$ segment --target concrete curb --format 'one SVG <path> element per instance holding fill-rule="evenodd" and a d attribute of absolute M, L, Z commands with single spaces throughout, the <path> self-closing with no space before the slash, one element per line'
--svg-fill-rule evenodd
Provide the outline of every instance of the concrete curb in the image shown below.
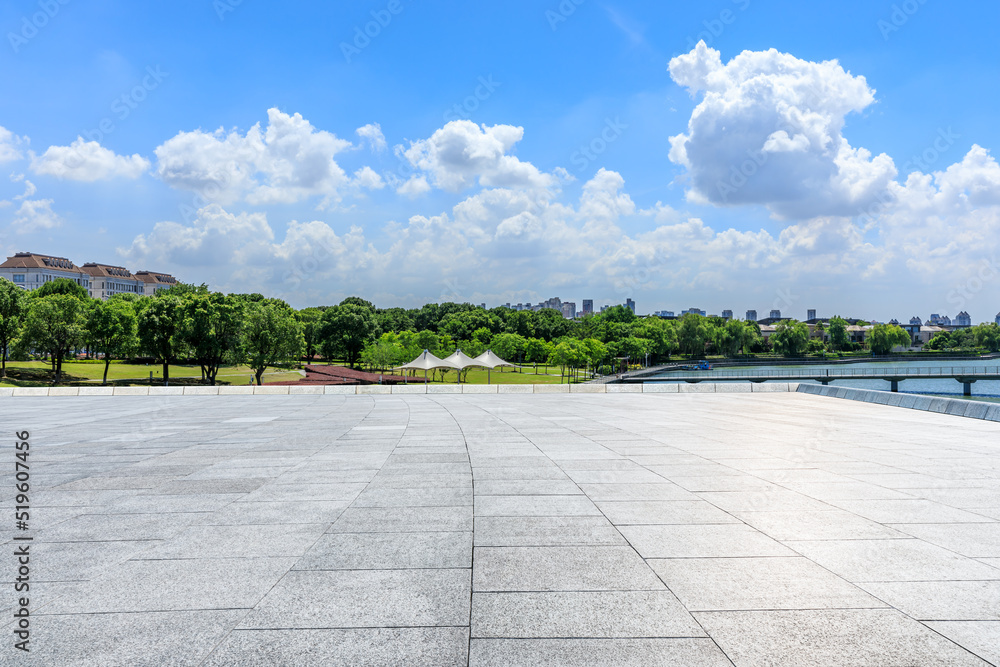
<path fill-rule="evenodd" d="M 278 395 L 409 395 L 442 394 L 486 395 L 505 394 L 654 394 L 755 393 L 796 392 L 800 385 L 793 383 L 752 384 L 748 383 L 655 383 L 637 384 L 517 385 L 403 385 L 257 386 L 126 387 L 12 387 L 0 388 L 0 397 L 111 396 L 141 396 L 158 397 Z M 937 411 L 945 412 L 947 408 L 941 405 Z"/>
<path fill-rule="evenodd" d="M 989 421 L 1000 422 L 1000 404 L 994 404 L 956 399 L 868 390 L 810 384 L 799 384 L 796 392 L 808 394 L 903 408 Z"/>

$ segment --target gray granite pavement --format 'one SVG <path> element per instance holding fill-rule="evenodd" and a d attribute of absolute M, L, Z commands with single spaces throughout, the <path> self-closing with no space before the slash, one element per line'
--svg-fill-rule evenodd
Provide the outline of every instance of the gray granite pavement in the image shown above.
<path fill-rule="evenodd" d="M 31 431 L 30 531 L 15 531 L 14 447 L 0 451 L 5 590 L 0 600 L 8 624 L 0 665 L 594 665 L 1000 665 L 1000 423 L 795 393 L 730 394 L 279 396 L 3 398 L 0 402 L 0 426 L 11 442 L 15 431 Z M 30 535 L 30 655 L 14 649 L 14 549 Z"/>

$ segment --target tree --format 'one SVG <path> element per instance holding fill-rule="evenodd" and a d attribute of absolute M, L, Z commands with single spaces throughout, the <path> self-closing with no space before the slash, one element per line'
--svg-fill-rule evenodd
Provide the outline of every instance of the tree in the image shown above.
<path fill-rule="evenodd" d="M 554 309 L 549 308 L 540 310 L 535 313 L 535 332 L 537 336 L 547 341 L 551 341 L 555 339 L 568 334 L 572 326 L 572 322 L 566 319 L 561 312 Z"/>
<path fill-rule="evenodd" d="M 526 342 L 524 351 L 525 357 L 525 361 L 529 363 L 542 363 L 547 362 L 552 348 L 551 344 L 543 340 L 536 338 L 529 338 Z"/>
<path fill-rule="evenodd" d="M 386 333 L 378 340 L 368 345 L 362 353 L 361 358 L 363 362 L 374 369 L 385 370 L 402 364 L 410 359 L 404 359 L 406 352 L 394 333 Z"/>
<path fill-rule="evenodd" d="M 286 360 L 298 359 L 304 347 L 302 328 L 295 315 L 295 311 L 283 301 L 275 299 L 266 299 L 259 302 L 252 302 L 244 306 L 243 324 L 240 337 L 240 358 L 253 370 L 257 385 L 262 384 L 262 377 L 267 368 Z M 359 306 L 351 305 L 343 307 L 365 310 Z"/>
<path fill-rule="evenodd" d="M 831 344 L 835 350 L 840 350 L 845 348 L 849 342 L 849 338 L 847 328 L 847 323 L 843 318 L 835 317 L 830 320 L 829 325 L 827 330 L 829 334 Z"/>
<path fill-rule="evenodd" d="M 912 342 L 910 334 L 900 327 L 896 325 L 884 324 L 877 324 L 873 326 L 868 335 L 867 341 L 870 349 L 873 355 L 882 355 L 889 354 L 896 346 L 909 346 Z"/>
<path fill-rule="evenodd" d="M 504 331 L 507 333 L 520 335 L 526 339 L 535 336 L 535 320 L 533 311 L 525 311 L 514 311 L 509 314 L 504 324 Z"/>
<path fill-rule="evenodd" d="M 490 343 L 490 349 L 501 358 L 508 362 L 515 363 L 519 361 L 524 353 L 527 343 L 527 339 L 517 334 L 511 333 L 505 333 L 494 336 Z"/>
<path fill-rule="evenodd" d="M 581 366 L 587 361 L 589 349 L 579 340 L 575 339 L 565 339 L 554 346 L 547 361 L 549 364 L 561 366 L 561 381 L 566 374 L 567 368 Z"/>
<path fill-rule="evenodd" d="M 110 364 L 113 359 L 126 357 L 138 348 L 138 318 L 132 304 L 129 300 L 113 297 L 105 302 L 98 301 L 90 310 L 86 321 L 87 338 L 90 349 L 104 355 L 105 365 L 102 383 L 106 385 Z"/>
<path fill-rule="evenodd" d="M 37 299 L 53 295 L 69 295 L 83 301 L 88 301 L 90 297 L 87 289 L 77 283 L 73 280 L 66 278 L 59 278 L 45 283 L 43 283 L 38 289 L 31 291 L 30 296 Z"/>
<path fill-rule="evenodd" d="M 324 310 L 320 308 L 312 307 L 298 311 L 297 315 L 298 319 L 303 326 L 303 332 L 305 348 L 305 354 L 307 361 L 311 363 L 320 345 L 320 335 L 321 323 Z"/>
<path fill-rule="evenodd" d="M 744 321 L 733 319 L 728 321 L 722 326 L 716 329 L 717 338 L 716 343 L 721 352 L 729 357 L 736 357 L 742 350 L 745 354 L 748 347 L 752 344 L 754 331 Z"/>
<path fill-rule="evenodd" d="M 341 306 L 348 305 L 356 305 L 368 309 L 374 313 L 376 310 L 375 306 L 370 302 L 359 297 L 352 296 L 344 299 L 340 304 Z"/>
<path fill-rule="evenodd" d="M 690 313 L 682 317 L 677 333 L 678 342 L 681 351 L 694 357 L 703 356 L 705 352 L 705 344 L 710 338 L 710 330 L 704 317 Z"/>
<path fill-rule="evenodd" d="M 206 379 L 214 386 L 219 371 L 226 362 L 235 362 L 238 356 L 242 323 L 243 301 L 234 296 L 226 296 L 220 293 L 190 294 L 181 300 L 179 315 L 182 319 L 178 338 L 190 348 L 191 353 L 200 364 Z"/>
<path fill-rule="evenodd" d="M 169 381 L 169 365 L 175 355 L 175 347 L 181 343 L 177 337 L 178 331 L 178 319 L 181 302 L 180 296 L 162 296 L 158 294 L 145 307 L 140 314 L 138 320 L 138 327 L 140 346 L 148 353 L 161 362 L 163 371 L 163 379 L 165 386 Z"/>
<path fill-rule="evenodd" d="M 807 349 L 809 340 L 809 329 L 805 323 L 794 320 L 783 320 L 776 325 L 775 332 L 770 339 L 775 352 L 787 357 L 795 357 L 802 356 Z"/>
<path fill-rule="evenodd" d="M 362 351 L 368 343 L 374 340 L 378 333 L 378 325 L 373 311 L 353 302 L 328 309 L 323 315 L 320 333 L 321 344 L 324 356 L 328 358 L 341 357 L 345 358 L 351 367 L 355 367 Z"/>
<path fill-rule="evenodd" d="M 974 328 L 977 345 L 985 348 L 992 353 L 1000 352 L 1000 325 L 993 323 L 988 324 L 982 324 Z"/>
<path fill-rule="evenodd" d="M 60 381 L 63 360 L 73 349 L 84 341 L 86 303 L 74 295 L 55 293 L 48 296 L 30 299 L 22 336 L 27 345 L 47 352 L 52 358 L 56 382 Z"/>
<path fill-rule="evenodd" d="M 27 300 L 25 291 L 7 279 L 0 278 L 0 378 L 6 377 L 6 365 L 8 350 L 18 334 L 24 321 Z"/>

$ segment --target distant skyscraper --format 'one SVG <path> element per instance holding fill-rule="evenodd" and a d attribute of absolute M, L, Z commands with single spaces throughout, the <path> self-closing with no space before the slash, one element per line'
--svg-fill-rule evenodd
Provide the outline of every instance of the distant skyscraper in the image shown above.
<path fill-rule="evenodd" d="M 807 320 L 816 320 L 817 318 L 817 311 L 814 309 L 810 309 L 808 310 L 807 311 Z"/>
<path fill-rule="evenodd" d="M 998 325 L 1000 325 L 1000 313 L 998 313 L 996 317 L 995 323 Z"/>
<path fill-rule="evenodd" d="M 625 307 L 632 311 L 634 315 L 636 311 L 635 303 L 631 298 L 628 298 L 625 303 Z"/>
<path fill-rule="evenodd" d="M 582 311 L 584 315 L 589 314 L 593 314 L 594 311 L 593 306 L 593 299 L 584 299 L 582 302 Z"/>
<path fill-rule="evenodd" d="M 758 318 L 757 311 L 755 310 L 747 310 L 746 313 L 746 320 L 749 321 L 756 322 Z"/>
<path fill-rule="evenodd" d="M 781 311 L 779 310 L 771 310 L 770 313 L 769 318 L 772 319 L 781 319 Z"/>
<path fill-rule="evenodd" d="M 963 311 L 957 315 L 955 321 L 955 325 L 961 327 L 972 327 L 972 321 L 971 317 L 968 312 Z"/>
<path fill-rule="evenodd" d="M 910 323 L 911 326 L 918 326 L 916 327 L 922 326 L 923 323 L 920 317 L 914 316 L 916 317 L 911 318 Z"/>
<path fill-rule="evenodd" d="M 726 320 L 730 320 L 733 319 L 733 311 L 731 310 L 723 310 L 722 313 L 722 318 Z"/>

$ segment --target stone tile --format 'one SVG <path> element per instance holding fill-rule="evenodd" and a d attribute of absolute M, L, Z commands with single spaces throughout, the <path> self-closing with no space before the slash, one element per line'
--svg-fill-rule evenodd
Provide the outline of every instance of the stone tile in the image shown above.
<path fill-rule="evenodd" d="M 985 663 L 955 644 L 926 627 L 894 610 L 812 610 L 808 611 L 763 611 L 703 612 L 694 614 L 696 618 L 736 665 L 786 665 L 828 667 L 853 667 L 859 665 L 904 665 L 916 667 L 936 667 L 941 665 L 985 667 Z"/>
<path fill-rule="evenodd" d="M 887 607 L 886 603 L 874 598 L 855 586 L 806 559 L 799 557 L 775 557 L 771 558 L 704 558 L 659 560 L 653 559 L 646 561 L 688 610 L 695 611 L 760 610 L 842 608 L 870 608 Z"/>
<path fill-rule="evenodd" d="M 918 523 L 981 523 L 984 518 L 980 515 L 922 499 L 911 500 L 842 500 L 830 501 L 835 506 L 853 513 L 880 523 L 889 524 Z"/>
<path fill-rule="evenodd" d="M 663 584 L 630 547 L 590 547 L 476 547 L 474 556 L 473 579 L 475 591 L 580 591 L 663 590 Z"/>
<path fill-rule="evenodd" d="M 994 581 L 916 581 L 893 583 L 864 583 L 860 586 L 882 600 L 917 620 L 928 621 L 1000 621 L 1000 570 Z"/>
<path fill-rule="evenodd" d="M 643 558 L 724 558 L 747 557 L 792 556 L 797 555 L 786 547 L 760 532 L 741 524 L 707 524 L 703 525 L 649 525 L 621 526 L 619 530 Z"/>
<path fill-rule="evenodd" d="M 794 540 L 831 540 L 908 538 L 907 534 L 843 510 L 833 509 L 825 511 L 772 512 L 734 512 L 734 516 L 758 530 L 779 541 Z"/>
<path fill-rule="evenodd" d="M 627 501 L 650 500 L 698 500 L 697 496 L 672 483 L 665 482 L 656 484 L 641 483 L 605 484 L 580 484 L 582 489 L 592 500 L 612 500 Z"/>
<path fill-rule="evenodd" d="M 598 516 L 586 517 L 477 517 L 475 521 L 475 546 L 624 546 L 628 544 L 621 535 L 605 518 Z"/>
<path fill-rule="evenodd" d="M 473 530 L 473 513 L 471 507 L 428 507 L 406 508 L 360 508 L 352 507 L 347 509 L 327 532 L 334 533 L 346 533 L 369 532 L 377 533 L 392 532 L 426 532 L 430 531 L 465 532 Z"/>
<path fill-rule="evenodd" d="M 889 540 L 840 540 L 788 542 L 789 546 L 813 561 L 852 582 L 869 582 L 994 579 L 998 571 L 974 560 L 916 539 L 893 539 Z"/>
<path fill-rule="evenodd" d="M 297 501 L 333 501 L 348 500 L 353 501 L 366 487 L 366 483 L 332 483 L 330 484 L 270 484 L 242 497 L 241 501 L 252 502 Z"/>
<path fill-rule="evenodd" d="M 668 524 L 699 524 L 722 523 L 739 523 L 739 519 L 702 500 L 692 501 L 596 501 L 597 506 L 614 525 Z"/>
<path fill-rule="evenodd" d="M 425 569 L 468 568 L 472 567 L 472 532 L 427 532 L 418 533 L 330 533 L 322 537 L 295 566 L 295 570 L 359 570 L 421 568 Z"/>
<path fill-rule="evenodd" d="M 170 611 L 205 609 L 233 609 L 254 607 L 295 562 L 294 558 L 262 559 L 142 560 L 121 563 L 111 572 L 83 586 L 75 595 L 61 597 L 45 610 L 50 614 Z"/>
<path fill-rule="evenodd" d="M 439 507 L 472 505 L 473 501 L 472 487 L 468 488 L 390 488 L 368 489 L 361 493 L 353 503 L 353 507 Z"/>
<path fill-rule="evenodd" d="M 106 542 L 94 541 L 39 543 L 31 552 L 32 582 L 79 581 L 87 581 L 139 555 L 159 543 L 153 540 L 117 541 Z"/>
<path fill-rule="evenodd" d="M 549 639 L 533 640 L 511 639 L 472 639 L 468 664 L 472 667 L 507 667 L 513 665 L 530 665 L 534 667 L 562 667 L 568 665 L 579 667 L 646 667 L 650 665 L 684 665 L 688 667 L 731 667 L 732 663 L 710 639 Z"/>
<path fill-rule="evenodd" d="M 958 622 L 928 622 L 924 624 L 962 646 L 982 659 L 994 664 L 1000 664 L 1000 622 Z"/>
<path fill-rule="evenodd" d="M 602 513 L 589 498 L 582 496 L 477 496 L 475 500 L 475 512 L 477 517 L 484 516 L 598 516 Z"/>
<path fill-rule="evenodd" d="M 976 524 L 967 523 L 959 524 L 899 524 L 892 527 L 902 532 L 963 555 L 975 558 L 993 558 L 1000 557 L 1000 522 Z"/>
<path fill-rule="evenodd" d="M 193 523 L 204 525 L 243 525 L 316 524 L 332 524 L 350 505 L 349 501 L 319 501 L 245 502 L 241 501 L 232 503 L 213 513 L 198 513 Z"/>
<path fill-rule="evenodd" d="M 583 495 L 582 491 L 577 484 L 569 480 L 477 480 L 475 486 L 475 496 L 549 495 Z"/>
<path fill-rule="evenodd" d="M 202 665 L 206 667 L 226 667 L 237 664 L 249 667 L 270 667 L 278 665 L 294 665 L 304 667 L 381 667 L 387 665 L 404 665 L 415 667 L 464 667 L 467 663 L 469 638 L 467 628 L 384 628 L 362 629 L 284 630 L 237 630 L 231 633 Z"/>
<path fill-rule="evenodd" d="M 594 637 L 609 638 L 632 637 L 704 637 L 704 633 L 688 612 L 668 590 L 653 591 L 480 593 L 474 592 L 472 606 L 472 638 L 525 638 Z"/>
<path fill-rule="evenodd" d="M 470 608 L 470 570 L 380 570 L 330 571 L 293 571 L 288 573 L 267 595 L 241 624 L 240 629 L 334 628 L 464 626 L 468 623 Z"/>
<path fill-rule="evenodd" d="M 819 511 L 833 509 L 830 504 L 809 497 L 805 495 L 781 488 L 774 488 L 764 491 L 738 492 L 708 492 L 696 494 L 701 498 L 726 511 L 734 512 L 795 511 Z"/>
<path fill-rule="evenodd" d="M 314 544 L 327 528 L 329 524 L 325 524 L 249 525 L 200 525 L 187 528 L 175 536 L 146 551 L 138 558 L 154 560 L 159 559 L 192 559 L 271 558 L 301 556 Z"/>
<path fill-rule="evenodd" d="M 36 536 L 37 540 L 47 542 L 92 542 L 158 540 L 168 539 L 178 533 L 197 519 L 199 513 L 154 514 L 82 514 L 40 531 Z"/>
<path fill-rule="evenodd" d="M 31 632 L 31 664 L 44 665 L 67 665 L 101 667 L 123 666 L 198 665 L 218 642 L 225 637 L 247 612 L 243 610 L 163 612 L 145 614 L 104 614 L 32 615 Z"/>

